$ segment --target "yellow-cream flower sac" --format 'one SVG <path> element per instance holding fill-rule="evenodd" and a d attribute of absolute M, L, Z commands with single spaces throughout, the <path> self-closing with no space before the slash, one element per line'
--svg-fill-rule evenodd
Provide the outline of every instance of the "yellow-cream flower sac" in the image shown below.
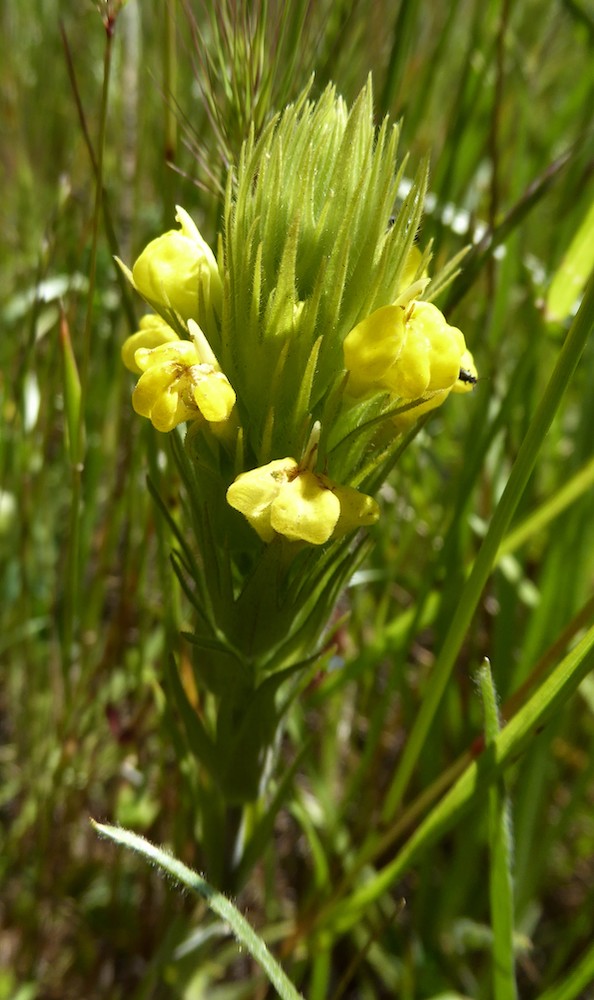
<path fill-rule="evenodd" d="M 225 376 L 214 363 L 204 362 L 194 341 L 179 340 L 152 348 L 140 348 L 135 351 L 134 360 L 142 375 L 132 395 L 133 407 L 137 413 L 150 419 L 156 429 L 164 432 L 169 431 L 182 422 L 203 419 L 209 422 L 218 423 L 228 420 L 236 400 L 235 392 Z"/>
<path fill-rule="evenodd" d="M 466 349 L 462 356 L 460 364 L 460 370 L 458 379 L 452 388 L 452 392 L 457 393 L 467 393 L 472 391 L 478 379 L 478 375 L 473 356 L 470 351 Z"/>
<path fill-rule="evenodd" d="M 345 365 L 349 372 L 348 391 L 356 397 L 386 391 L 404 400 L 411 400 L 452 388 L 458 379 L 466 346 L 463 334 L 456 328 L 448 325 L 442 313 L 431 303 L 414 300 L 409 303 L 385 306 L 377 310 L 358 324 L 346 337 L 344 343 Z"/>
<path fill-rule="evenodd" d="M 299 467 L 293 458 L 284 458 L 239 475 L 227 492 L 227 499 L 231 507 L 242 513 L 263 541 L 270 542 L 278 533 L 292 541 L 303 541 L 316 545 L 323 544 L 330 539 L 375 522 L 380 515 L 376 501 L 351 487 L 336 485 L 327 477 Z"/>
<path fill-rule="evenodd" d="M 176 219 L 180 224 L 180 230 L 171 230 L 150 242 L 135 262 L 132 271 L 132 279 L 135 287 L 155 309 L 174 310 L 185 321 L 191 318 L 198 319 L 199 288 L 205 303 L 220 312 L 222 293 L 222 284 L 216 260 L 212 251 L 201 235 L 188 213 L 178 205 Z"/>
<path fill-rule="evenodd" d="M 135 352 L 141 348 L 154 348 L 168 342 L 180 341 L 177 334 L 158 314 L 147 314 L 140 319 L 139 324 L 140 329 L 126 339 L 121 349 L 121 357 L 126 369 L 138 375 L 141 371 L 135 361 Z"/>
<path fill-rule="evenodd" d="M 457 380 L 451 388 L 442 390 L 436 392 L 426 400 L 405 411 L 393 417 L 393 423 L 398 431 L 404 432 L 410 428 L 421 415 L 441 405 L 446 399 L 450 393 L 466 393 L 472 391 L 477 380 L 477 371 L 472 354 L 466 349 L 461 358 L 459 371 Z"/>

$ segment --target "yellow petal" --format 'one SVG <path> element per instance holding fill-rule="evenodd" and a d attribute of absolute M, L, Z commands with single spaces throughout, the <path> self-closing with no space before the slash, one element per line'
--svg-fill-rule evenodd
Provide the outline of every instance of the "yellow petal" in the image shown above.
<path fill-rule="evenodd" d="M 314 544 L 322 544 L 330 538 L 340 515 L 340 501 L 334 493 L 321 484 L 319 478 L 312 472 L 304 471 L 281 488 L 271 507 L 271 524 L 274 530 L 291 540 L 301 540 Z"/>
<path fill-rule="evenodd" d="M 218 422 L 227 420 L 235 404 L 236 394 L 225 376 L 222 372 L 213 371 L 203 376 L 198 375 L 193 386 L 192 394 L 195 401 L 202 414 L 207 421 Z"/>
<path fill-rule="evenodd" d="M 156 398 L 151 410 L 150 417 L 153 426 L 158 430 L 164 432 L 169 432 L 178 424 L 187 419 L 186 408 L 180 399 L 179 394 L 175 388 L 171 387 Z M 194 415 L 190 412 L 189 416 Z"/>
<path fill-rule="evenodd" d="M 449 326 L 440 310 L 431 303 L 413 300 L 404 305 L 396 304 L 378 309 L 354 328 L 347 336 L 344 343 L 345 364 L 350 373 L 348 387 L 353 395 L 385 391 L 403 399 L 415 399 L 434 392 L 452 388 L 458 379 L 465 343 L 463 335 L 457 328 Z"/>
<path fill-rule="evenodd" d="M 441 311 L 430 302 L 415 302 L 407 325 L 418 337 L 423 339 L 427 345 L 429 359 L 430 377 L 427 384 L 427 390 L 434 391 L 449 388 L 457 381 L 460 366 L 460 359 L 465 347 L 464 337 L 458 329 L 448 325 Z"/>
<path fill-rule="evenodd" d="M 423 396 L 427 389 L 431 375 L 429 347 L 424 331 L 407 325 L 406 341 L 398 358 L 385 374 L 382 383 L 395 395 L 405 399 L 415 399 Z"/>
<path fill-rule="evenodd" d="M 404 324 L 405 310 L 400 306 L 384 306 L 375 311 L 358 324 L 346 337 L 343 345 L 345 365 L 350 372 L 349 391 L 356 395 L 371 391 L 379 391 L 382 387 L 380 383 L 387 369 L 391 367 L 399 356 L 404 340 Z"/>
<path fill-rule="evenodd" d="M 128 337 L 122 346 L 121 351 L 122 360 L 127 369 L 138 374 L 141 370 L 136 364 L 134 358 L 136 350 L 143 348 L 151 349 L 165 343 L 180 340 L 175 331 L 158 316 L 154 314 L 148 314 L 140 319 L 140 330 Z"/>
<path fill-rule="evenodd" d="M 133 285 L 157 310 L 173 309 L 186 321 L 190 318 L 198 318 L 199 287 L 206 305 L 210 303 L 219 311 L 222 292 L 221 281 L 215 257 L 188 214 L 178 206 L 177 218 L 181 225 L 181 230 L 171 230 L 151 241 L 137 259 L 132 270 Z"/>
<path fill-rule="evenodd" d="M 339 537 L 351 531 L 374 524 L 379 519 L 380 511 L 378 504 L 373 498 L 351 487 L 345 486 L 334 486 L 334 493 L 340 503 L 340 515 L 333 533 L 333 538 Z"/>
<path fill-rule="evenodd" d="M 155 366 L 144 372 L 132 394 L 133 407 L 138 414 L 150 418 L 151 411 L 157 400 L 163 393 L 168 391 L 175 376 L 167 366 Z"/>
<path fill-rule="evenodd" d="M 188 367 L 198 364 L 198 359 L 195 347 L 191 341 L 178 340 L 170 343 L 165 343 L 153 348 L 140 348 L 136 350 L 134 357 L 135 363 L 141 371 L 145 372 L 154 367 L 169 365 L 179 368 Z"/>
<path fill-rule="evenodd" d="M 291 457 L 281 460 L 276 460 L 262 467 L 240 474 L 227 490 L 227 500 L 230 506 L 242 513 L 264 542 L 271 541 L 275 533 L 271 523 L 271 506 L 283 485 L 288 482 L 289 477 L 294 474 L 297 464 Z"/>

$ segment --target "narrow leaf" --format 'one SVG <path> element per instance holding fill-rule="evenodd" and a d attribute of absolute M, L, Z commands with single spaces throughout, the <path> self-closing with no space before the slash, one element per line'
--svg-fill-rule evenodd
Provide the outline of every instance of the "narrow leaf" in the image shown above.
<path fill-rule="evenodd" d="M 553 278 L 547 294 L 545 307 L 547 319 L 554 321 L 564 320 L 570 315 L 583 290 L 590 272 L 594 266 L 594 198 L 585 217 L 569 246 Z"/>
<path fill-rule="evenodd" d="M 565 974 L 562 981 L 541 994 L 540 1000 L 578 1000 L 587 996 L 583 991 L 592 985 L 594 981 L 594 943 L 580 961 L 569 974 Z"/>
<path fill-rule="evenodd" d="M 501 778 L 490 786 L 488 811 L 490 852 L 490 903 L 493 938 L 493 1000 L 517 1000 L 513 947 L 514 913 L 511 865 L 512 861 L 511 820 L 508 798 L 504 786 L 505 781 Z M 483 703 L 485 719 L 485 745 L 488 749 L 493 746 L 500 731 L 497 697 L 489 663 L 486 659 L 479 672 L 479 682 Z"/>
<path fill-rule="evenodd" d="M 145 839 L 127 830 L 104 824 L 100 824 L 91 819 L 92 825 L 100 835 L 116 843 L 134 850 L 151 863 L 157 866 L 187 889 L 204 899 L 213 912 L 227 922 L 240 945 L 244 947 L 258 963 L 283 1000 L 303 1000 L 302 994 L 298 992 L 267 948 L 263 940 L 256 934 L 251 926 L 230 900 L 212 886 L 198 873 L 187 867 L 164 850 L 155 846 Z"/>
<path fill-rule="evenodd" d="M 212 776 L 217 776 L 218 760 L 214 745 L 205 729 L 199 716 L 190 703 L 179 678 L 177 666 L 173 657 L 168 660 L 168 669 L 166 677 L 167 687 L 172 701 L 179 711 L 189 748 L 192 753 L 202 764 Z"/>
<path fill-rule="evenodd" d="M 81 448 L 82 440 L 80 432 L 81 408 L 81 383 L 77 364 L 73 349 L 68 322 L 65 313 L 61 309 L 60 326 L 60 341 L 63 375 L 64 409 L 66 420 L 66 440 L 68 453 L 70 461 L 73 466 L 79 464 L 82 460 Z"/>
<path fill-rule="evenodd" d="M 350 927 L 359 920 L 364 909 L 377 899 L 416 862 L 426 849 L 454 825 L 480 798 L 509 765 L 514 762 L 551 717 L 558 713 L 593 666 L 594 630 L 593 625 L 577 645 L 563 660 L 533 696 L 497 736 L 490 747 L 486 748 L 477 760 L 470 764 L 456 783 L 419 826 L 395 858 L 345 901 L 333 905 L 332 915 L 341 928 Z"/>

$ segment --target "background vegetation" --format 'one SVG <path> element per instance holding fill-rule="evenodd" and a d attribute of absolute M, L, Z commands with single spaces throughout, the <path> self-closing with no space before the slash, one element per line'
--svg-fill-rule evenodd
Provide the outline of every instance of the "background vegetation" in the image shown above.
<path fill-rule="evenodd" d="M 501 998 L 515 995 L 510 976 L 497 977 L 491 953 L 507 935 L 488 898 L 506 898 L 507 859 L 497 854 L 497 830 L 513 830 L 514 945 L 518 996 L 551 1000 L 594 997 L 594 685 L 589 674 L 543 726 L 530 730 L 505 774 L 512 809 L 508 825 L 502 788 L 486 799 L 479 772 L 465 812 L 440 825 L 383 890 L 354 912 L 351 895 L 367 865 L 388 866 L 427 811 L 480 749 L 485 724 L 476 671 L 488 655 L 505 721 L 521 710 L 592 621 L 594 564 L 594 346 L 590 339 L 554 419 L 472 621 L 408 779 L 399 766 L 422 707 L 436 695 L 434 670 L 466 580 L 565 339 L 574 297 L 565 254 L 593 204 L 594 11 L 585 0 L 460 0 L 320 2 L 191 4 L 131 0 L 118 15 L 110 43 L 96 6 L 44 0 L 36 5 L 2 3 L 2 233 L 0 377 L 1 818 L 0 999 L 265 997 L 275 995 L 256 966 L 237 950 L 224 925 L 132 856 L 97 838 L 88 816 L 132 827 L 200 869 L 191 772 L 165 699 L 168 648 L 187 656 L 175 637 L 187 614 L 168 565 L 168 539 L 146 487 L 147 462 L 174 506 L 178 488 L 156 433 L 134 416 L 119 351 L 138 307 L 121 290 L 111 254 L 130 262 L 148 240 L 173 223 L 176 202 L 190 210 L 208 241 L 215 244 L 225 163 L 235 158 L 251 121 L 257 128 L 315 75 L 314 95 L 331 79 L 350 102 L 372 71 L 378 116 L 402 117 L 402 148 L 410 151 L 410 173 L 430 153 L 432 193 L 419 242 L 433 241 L 439 263 L 474 242 L 464 273 L 439 302 L 472 348 L 482 377 L 472 397 L 449 399 L 407 451 L 385 496 L 373 554 L 336 611 L 334 659 L 296 708 L 283 742 L 279 777 L 295 763 L 267 847 L 237 901 L 307 997 Z M 84 470 L 65 419 L 69 341 L 84 383 Z M 95 162 L 102 147 L 105 197 L 94 266 Z M 104 144 L 100 138 L 105 72 L 110 78 Z"/>

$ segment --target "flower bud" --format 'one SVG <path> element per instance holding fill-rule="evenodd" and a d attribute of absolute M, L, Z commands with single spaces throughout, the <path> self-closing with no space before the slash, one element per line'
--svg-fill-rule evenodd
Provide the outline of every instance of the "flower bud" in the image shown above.
<path fill-rule="evenodd" d="M 214 254 L 202 237 L 192 219 L 185 210 L 178 206 L 176 218 L 180 223 L 181 230 L 171 230 L 150 242 L 138 258 L 132 269 L 132 278 L 135 287 L 157 311 L 174 310 L 186 323 L 189 318 L 198 319 L 200 295 L 207 308 L 220 312 L 222 293 L 222 284 Z"/>

